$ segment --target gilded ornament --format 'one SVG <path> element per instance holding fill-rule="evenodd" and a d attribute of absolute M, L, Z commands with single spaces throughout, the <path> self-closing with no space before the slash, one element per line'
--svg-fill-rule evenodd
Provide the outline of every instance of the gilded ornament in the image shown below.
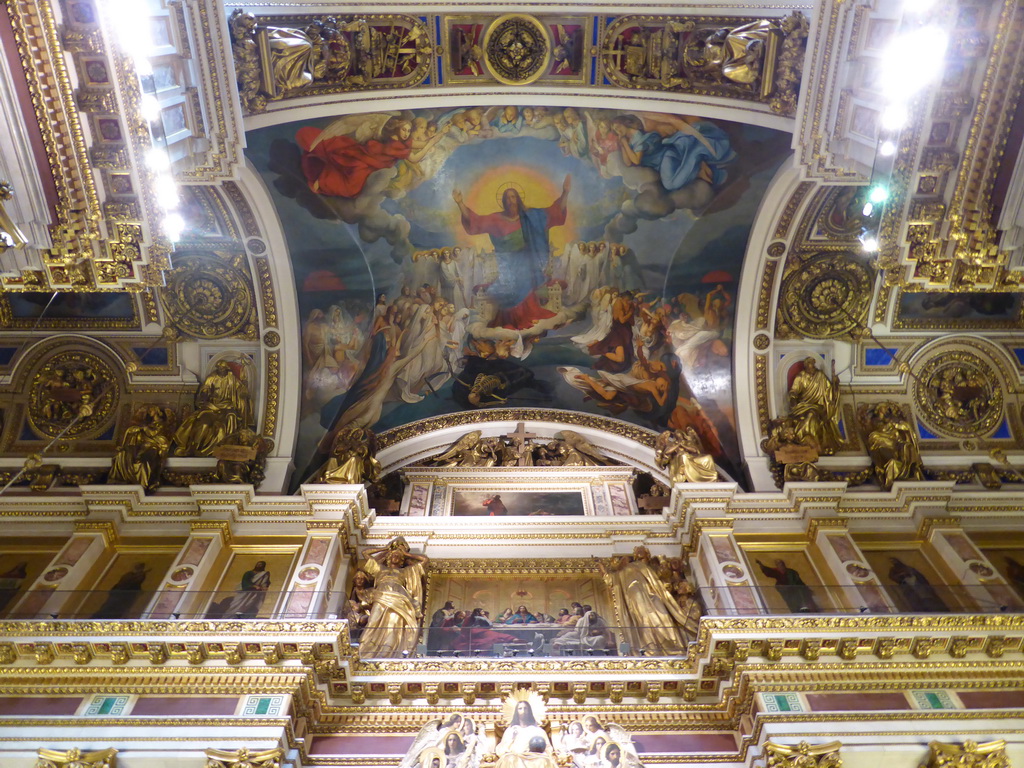
<path fill-rule="evenodd" d="M 1003 393 L 991 366 L 980 357 L 964 350 L 949 350 L 933 356 L 913 378 L 913 393 L 922 418 L 935 432 L 953 437 L 982 437 L 994 429 L 1003 418 Z"/>
<path fill-rule="evenodd" d="M 176 445 L 175 454 L 179 456 L 207 456 L 231 434 L 243 427 L 251 427 L 254 423 L 254 413 L 244 365 L 220 359 L 197 392 L 195 412 L 184 420 L 174 435 Z"/>
<path fill-rule="evenodd" d="M 430 460 L 432 466 L 447 467 L 541 466 L 607 466 L 615 463 L 579 433 L 571 430 L 561 430 L 554 439 L 543 442 L 532 441 L 540 436 L 527 432 L 522 421 L 514 431 L 502 436 L 484 437 L 481 430 L 474 430 L 461 437 L 444 452 Z"/>
<path fill-rule="evenodd" d="M 213 748 L 209 748 L 204 751 L 206 758 L 205 768 L 281 768 L 282 759 L 284 752 L 280 747 L 264 750 L 250 750 L 246 748 L 241 748 L 237 750 L 224 750 Z"/>
<path fill-rule="evenodd" d="M 263 342 L 265 346 L 272 348 L 279 346 L 281 342 L 281 335 L 276 331 L 270 330 L 265 333 L 263 337 Z"/>
<path fill-rule="evenodd" d="M 705 451 L 699 435 L 691 425 L 684 430 L 665 431 L 657 439 L 655 448 L 657 465 L 666 470 L 672 483 L 699 482 L 717 482 L 719 474 L 713 457 Z"/>
<path fill-rule="evenodd" d="M 97 355 L 82 351 L 65 351 L 53 355 L 37 372 L 29 390 L 28 419 L 33 429 L 41 435 L 54 438 L 76 439 L 94 437 L 108 426 L 119 398 L 118 380 L 111 366 Z"/>
<path fill-rule="evenodd" d="M 95 751 L 83 752 L 78 748 L 64 751 L 41 748 L 37 751 L 38 758 L 34 768 L 115 768 L 117 750 L 113 748 Z"/>
<path fill-rule="evenodd" d="M 486 32 L 483 46 L 485 61 L 492 75 L 500 82 L 510 85 L 520 85 L 532 82 L 545 73 L 551 59 L 551 46 L 548 30 L 537 18 L 524 14 L 510 14 L 495 19 Z"/>
<path fill-rule="evenodd" d="M 785 482 L 811 482 L 822 479 L 822 474 L 815 464 L 819 457 L 819 447 L 816 439 L 805 433 L 801 435 L 798 431 L 797 422 L 791 418 L 785 417 L 772 420 L 769 426 L 769 436 L 762 441 L 761 447 L 770 457 L 770 465 L 777 486 L 781 488 Z"/>
<path fill-rule="evenodd" d="M 773 242 L 768 246 L 767 253 L 768 257 L 773 258 L 779 258 L 786 252 L 786 244 L 783 242 Z"/>
<path fill-rule="evenodd" d="M 894 482 L 904 480 L 923 480 L 923 469 L 917 437 L 898 402 L 886 401 L 874 405 L 862 404 L 858 409 L 858 417 L 864 433 L 876 480 L 884 490 L 890 490 Z"/>
<path fill-rule="evenodd" d="M 770 346 L 771 340 L 767 334 L 758 334 L 754 337 L 753 344 L 755 348 L 761 351 L 766 350 Z"/>
<path fill-rule="evenodd" d="M 246 243 L 247 250 L 256 255 L 260 255 L 266 251 L 266 245 L 263 240 L 256 238 L 251 238 Z"/>
<path fill-rule="evenodd" d="M 780 313 L 783 319 L 801 335 L 812 338 L 832 338 L 845 335 L 864 325 L 873 292 L 874 273 L 863 261 L 849 252 L 819 254 L 796 268 L 784 278 L 781 290 Z"/>
<path fill-rule="evenodd" d="M 175 268 L 166 273 L 166 286 L 159 292 L 168 317 L 168 322 L 183 335 L 201 339 L 214 339 L 231 337 L 256 338 L 256 321 L 253 289 L 249 275 L 233 263 L 234 259 L 201 253 L 175 254 Z"/>
<path fill-rule="evenodd" d="M 176 419 L 174 412 L 156 405 L 148 405 L 137 410 L 132 424 L 125 430 L 113 459 L 107 483 L 141 485 L 148 491 L 153 491 L 160 485 L 164 464 L 169 453 Z"/>
<path fill-rule="evenodd" d="M 764 746 L 764 750 L 766 757 L 766 768 L 841 768 L 843 763 L 839 751 L 842 746 L 840 742 L 835 741 L 819 745 L 811 745 L 802 740 L 796 747 L 767 741 Z"/>

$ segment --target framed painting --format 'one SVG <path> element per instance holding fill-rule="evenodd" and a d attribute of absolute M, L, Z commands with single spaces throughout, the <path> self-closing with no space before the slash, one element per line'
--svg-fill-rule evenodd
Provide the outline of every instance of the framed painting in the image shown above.
<path fill-rule="evenodd" d="M 122 619 L 139 617 L 160 586 L 163 578 L 180 552 L 180 547 L 160 548 L 120 548 L 113 560 L 78 606 L 75 612 L 79 618 L 104 619 Z"/>
<path fill-rule="evenodd" d="M 946 612 L 970 609 L 970 604 L 963 601 L 962 589 L 947 586 L 945 581 L 920 549 L 895 547 L 882 549 L 862 549 L 865 557 L 892 600 L 901 612 Z"/>
<path fill-rule="evenodd" d="M 48 546 L 39 546 L 25 545 L 21 546 L 0 544 L 0 617 L 6 615 L 15 605 L 28 588 L 43 572 L 61 548 L 61 543 Z"/>
<path fill-rule="evenodd" d="M 261 547 L 255 548 L 235 548 L 230 561 L 218 583 L 204 613 L 204 617 L 210 619 L 243 619 L 266 618 L 273 616 L 283 592 L 288 586 L 298 547 L 282 548 Z"/>
<path fill-rule="evenodd" d="M 742 546 L 748 562 L 748 572 L 753 575 L 754 581 L 762 588 L 760 592 L 765 606 L 773 613 L 788 614 L 833 612 L 836 607 L 819 574 L 803 549 L 789 549 L 752 547 Z"/>
<path fill-rule="evenodd" d="M 551 516 L 581 516 L 586 514 L 584 495 L 581 491 L 483 491 L 455 490 L 450 513 L 454 516 L 484 516 L 495 517 L 518 516 L 536 517 Z"/>

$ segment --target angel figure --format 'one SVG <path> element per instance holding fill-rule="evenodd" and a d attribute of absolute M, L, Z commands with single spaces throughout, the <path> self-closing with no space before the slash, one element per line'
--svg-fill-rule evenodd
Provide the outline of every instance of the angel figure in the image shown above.
<path fill-rule="evenodd" d="M 486 467 L 495 466 L 498 462 L 497 444 L 492 438 L 483 438 L 481 430 L 475 430 L 460 438 L 444 453 L 434 458 L 434 465 L 444 467 Z"/>
<path fill-rule="evenodd" d="M 726 180 L 726 171 L 722 166 L 736 157 L 725 132 L 717 126 L 704 120 L 682 118 L 669 121 L 663 116 L 644 114 L 644 119 L 634 114 L 623 114 L 612 119 L 612 129 L 619 137 L 622 160 L 625 165 L 646 167 L 656 171 L 664 189 L 670 192 L 680 189 L 694 181 L 701 180 L 715 187 Z"/>
<path fill-rule="evenodd" d="M 371 174 L 378 170 L 393 167 L 402 160 L 415 164 L 424 159 L 430 151 L 447 133 L 447 126 L 420 142 L 413 142 L 413 124 L 411 119 L 393 112 L 346 117 L 336 121 L 323 130 L 309 125 L 298 130 L 295 139 L 302 151 L 302 171 L 311 190 L 320 195 L 353 199 L 361 194 Z"/>
<path fill-rule="evenodd" d="M 602 466 L 607 464 L 607 460 L 597 448 L 579 433 L 568 430 L 562 430 L 560 434 L 565 448 L 564 459 L 561 463 L 562 466 Z"/>
<path fill-rule="evenodd" d="M 399 768 L 417 768 L 423 761 L 423 756 L 430 750 L 441 748 L 442 755 L 445 740 L 447 735 L 454 733 L 461 735 L 465 720 L 461 714 L 455 713 L 445 718 L 435 718 L 422 727 L 400 763 Z M 468 741 L 463 737 L 464 743 L 468 751 Z M 442 764 L 439 768 L 445 768 Z"/>

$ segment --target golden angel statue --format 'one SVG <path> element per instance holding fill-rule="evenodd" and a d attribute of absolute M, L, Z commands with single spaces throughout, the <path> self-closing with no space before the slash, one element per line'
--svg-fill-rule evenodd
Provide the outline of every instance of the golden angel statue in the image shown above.
<path fill-rule="evenodd" d="M 500 443 L 496 442 L 491 438 L 483 438 L 481 430 L 474 430 L 461 437 L 446 451 L 433 459 L 434 465 L 442 467 L 488 467 L 495 466 L 499 460 Z"/>
<path fill-rule="evenodd" d="M 382 658 L 408 655 L 416 648 L 422 615 L 422 597 L 428 557 L 411 553 L 405 539 L 399 536 L 384 547 L 364 552 L 366 562 L 361 569 L 374 579 L 373 601 L 368 620 L 360 641 L 359 654 L 361 658 Z"/>
<path fill-rule="evenodd" d="M 634 650 L 644 655 L 681 655 L 686 653 L 687 641 L 684 631 L 688 618 L 658 574 L 655 561 L 646 547 L 640 546 L 634 548 L 632 556 L 613 557 L 610 564 L 596 560 L 608 586 L 612 588 L 617 603 L 622 609 L 623 618 L 630 625 L 623 628 L 624 635 L 629 638 Z"/>
<path fill-rule="evenodd" d="M 562 466 L 599 466 L 606 465 L 608 461 L 598 448 L 577 432 L 563 429 L 560 433 L 564 448 Z"/>
<path fill-rule="evenodd" d="M 323 469 L 322 482 L 340 484 L 360 484 L 377 482 L 381 467 L 375 456 L 377 445 L 376 438 L 373 432 L 363 427 L 348 427 L 341 430 L 336 437 L 331 457 Z"/>
<path fill-rule="evenodd" d="M 436 768 L 479 768 L 483 752 L 483 741 L 478 733 L 477 727 L 471 718 L 455 713 L 446 718 L 438 718 L 430 721 L 422 727 L 400 764 L 399 768 L 434 768 L 434 761 L 437 760 Z"/>

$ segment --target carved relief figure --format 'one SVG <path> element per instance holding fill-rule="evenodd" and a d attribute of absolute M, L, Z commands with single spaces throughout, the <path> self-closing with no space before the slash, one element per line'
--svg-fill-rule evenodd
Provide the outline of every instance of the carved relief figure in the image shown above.
<path fill-rule="evenodd" d="M 760 79 L 768 38 L 779 33 L 777 23 L 761 19 L 732 29 L 722 28 L 713 31 L 704 38 L 702 48 L 687 50 L 688 63 L 700 66 L 718 78 L 744 85 L 752 85 Z"/>
<path fill-rule="evenodd" d="M 225 360 L 216 362 L 214 369 L 203 382 L 197 394 L 195 412 L 184 420 L 175 434 L 176 449 L 175 454 L 179 456 L 207 456 L 230 435 L 242 427 L 254 425 L 253 403 L 240 365 L 237 370 Z"/>
<path fill-rule="evenodd" d="M 248 427 L 244 427 L 225 437 L 225 442 L 213 451 L 218 460 L 216 470 L 217 476 L 221 483 L 240 484 L 251 484 L 257 488 L 264 478 L 264 471 L 269 445 L 267 440 Z"/>
<path fill-rule="evenodd" d="M 632 555 L 613 558 L 610 564 L 597 561 L 605 580 L 613 590 L 623 613 L 623 618 L 631 625 L 623 630 L 631 637 L 634 650 L 639 653 L 653 655 L 680 655 L 686 652 L 686 639 L 682 631 L 687 622 L 687 618 L 665 585 L 658 577 L 649 551 L 646 547 L 637 546 Z"/>
<path fill-rule="evenodd" d="M 803 440 L 813 439 L 822 454 L 831 455 L 842 446 L 842 437 L 839 430 L 839 412 L 840 388 L 833 361 L 831 378 L 818 368 L 816 357 L 807 357 L 804 361 L 802 370 L 794 378 L 788 394 L 790 411 L 789 416 L 795 423 L 797 438 Z"/>
<path fill-rule="evenodd" d="M 362 659 L 400 656 L 415 649 L 420 629 L 422 606 L 423 581 L 429 557 L 411 553 L 403 537 L 398 537 L 385 547 L 364 552 L 367 559 L 362 569 L 374 579 L 374 598 L 368 621 L 360 642 L 359 654 Z"/>

